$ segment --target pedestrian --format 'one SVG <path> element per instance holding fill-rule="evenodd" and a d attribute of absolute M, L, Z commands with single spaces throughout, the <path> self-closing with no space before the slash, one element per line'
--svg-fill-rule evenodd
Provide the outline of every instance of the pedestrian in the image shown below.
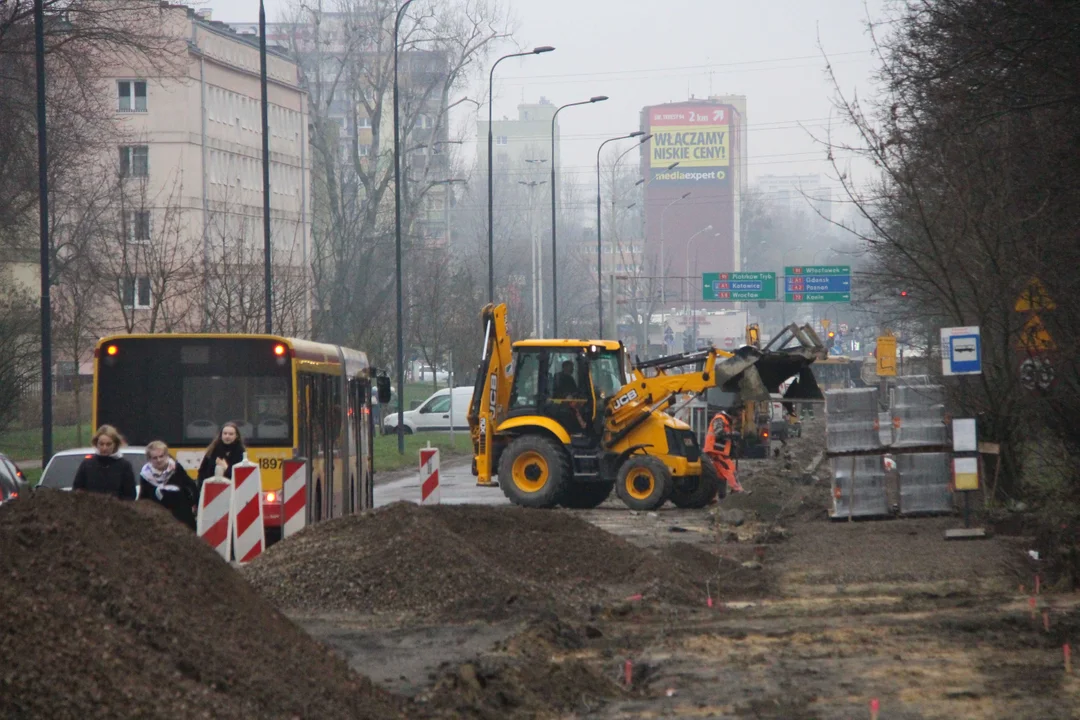
<path fill-rule="evenodd" d="M 218 474 L 216 469 L 221 468 L 221 475 L 232 479 L 232 467 L 243 460 L 245 448 L 237 423 L 226 422 L 206 450 L 198 472 L 197 478 L 200 488 L 203 481 Z"/>
<path fill-rule="evenodd" d="M 195 508 L 198 502 L 198 487 L 183 468 L 170 456 L 168 447 L 164 442 L 156 440 L 146 445 L 146 454 L 148 461 L 142 468 L 140 475 L 140 499 L 154 500 L 170 511 L 176 519 L 188 526 L 192 531 L 196 530 Z"/>
<path fill-rule="evenodd" d="M 96 452 L 82 461 L 76 471 L 72 486 L 72 490 L 82 490 L 110 495 L 123 499 L 135 500 L 137 496 L 134 472 L 131 465 L 123 456 L 119 450 L 125 442 L 116 429 L 110 425 L 102 425 L 97 430 L 91 440 Z"/>

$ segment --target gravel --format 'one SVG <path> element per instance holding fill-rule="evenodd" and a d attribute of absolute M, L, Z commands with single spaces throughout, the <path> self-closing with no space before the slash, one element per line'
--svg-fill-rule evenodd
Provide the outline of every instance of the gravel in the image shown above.
<path fill-rule="evenodd" d="M 570 511 L 530 510 L 526 508 L 455 505 L 427 507 L 398 503 L 373 511 L 312 526 L 274 547 L 243 570 L 249 580 L 281 608 L 291 611 L 384 613 L 409 612 L 455 618 L 496 617 L 520 608 L 580 609 L 641 594 L 647 598 L 676 603 L 700 602 L 706 580 L 717 573 L 721 559 L 706 552 L 706 561 L 685 562 L 669 553 L 656 553 L 638 547 L 587 522 Z"/>
<path fill-rule="evenodd" d="M 94 494 L 41 491 L 0 508 L 0 606 L 5 610 L 0 616 L 0 717 L 9 718 L 293 718 L 300 717 L 380 719 L 402 717 L 402 702 L 348 669 L 344 661 L 310 638 L 260 596 L 210 548 L 153 503 L 127 503 Z"/>

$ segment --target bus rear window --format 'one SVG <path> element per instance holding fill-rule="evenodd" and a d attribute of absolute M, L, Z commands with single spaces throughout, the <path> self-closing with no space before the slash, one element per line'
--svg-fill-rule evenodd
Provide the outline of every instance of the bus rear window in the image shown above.
<path fill-rule="evenodd" d="M 245 444 L 255 446 L 292 446 L 291 371 L 288 359 L 275 354 L 276 341 L 259 339 L 198 339 L 165 337 L 121 339 L 111 343 L 117 351 L 99 359 L 97 389 L 98 421 L 115 425 L 132 445 L 143 445 L 158 438 L 174 446 L 206 446 L 216 435 L 222 424 L 231 420 L 239 426 Z"/>

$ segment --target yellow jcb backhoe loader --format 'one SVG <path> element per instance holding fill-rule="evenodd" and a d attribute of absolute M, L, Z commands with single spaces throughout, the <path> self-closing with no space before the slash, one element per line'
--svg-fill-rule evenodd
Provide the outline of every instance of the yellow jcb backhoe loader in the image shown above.
<path fill-rule="evenodd" d="M 512 343 L 506 327 L 506 305 L 487 305 L 483 311 L 484 345 L 468 415 L 474 450 L 474 473 L 480 486 L 498 485 L 513 503 L 529 507 L 591 508 L 603 503 L 613 488 L 628 507 L 638 510 L 654 510 L 670 500 L 679 507 L 703 507 L 715 497 L 719 484 L 712 462 L 703 462 L 695 434 L 687 424 L 666 413 L 680 395 L 699 394 L 717 387 L 747 400 L 766 401 L 781 383 L 797 375 L 801 398 L 821 397 L 808 367 L 820 353 L 815 347 L 796 352 L 765 353 L 747 345 L 731 353 L 712 348 L 632 364 L 621 342 L 605 340 L 535 339 Z"/>

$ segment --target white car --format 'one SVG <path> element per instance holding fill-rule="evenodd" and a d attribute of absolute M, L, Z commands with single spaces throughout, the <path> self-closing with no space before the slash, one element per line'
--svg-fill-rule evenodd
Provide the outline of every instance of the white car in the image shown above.
<path fill-rule="evenodd" d="M 453 387 L 452 396 L 449 388 L 437 391 L 415 409 L 403 413 L 404 428 L 407 434 L 429 431 L 450 431 L 452 422 L 454 430 L 468 430 L 467 414 L 473 391 L 472 386 Z M 397 432 L 398 413 L 391 409 L 383 418 L 383 427 L 386 434 Z M 453 417 L 451 419 L 451 404 Z"/>
<path fill-rule="evenodd" d="M 80 448 L 61 451 L 53 455 L 44 469 L 39 483 L 36 488 L 53 489 L 67 491 L 71 490 L 77 469 L 83 460 L 92 456 L 97 452 L 94 448 Z M 142 468 L 147 461 L 145 447 L 137 446 L 126 446 L 121 449 L 121 453 L 132 467 L 136 482 L 136 493 L 139 493 L 139 474 Z"/>

